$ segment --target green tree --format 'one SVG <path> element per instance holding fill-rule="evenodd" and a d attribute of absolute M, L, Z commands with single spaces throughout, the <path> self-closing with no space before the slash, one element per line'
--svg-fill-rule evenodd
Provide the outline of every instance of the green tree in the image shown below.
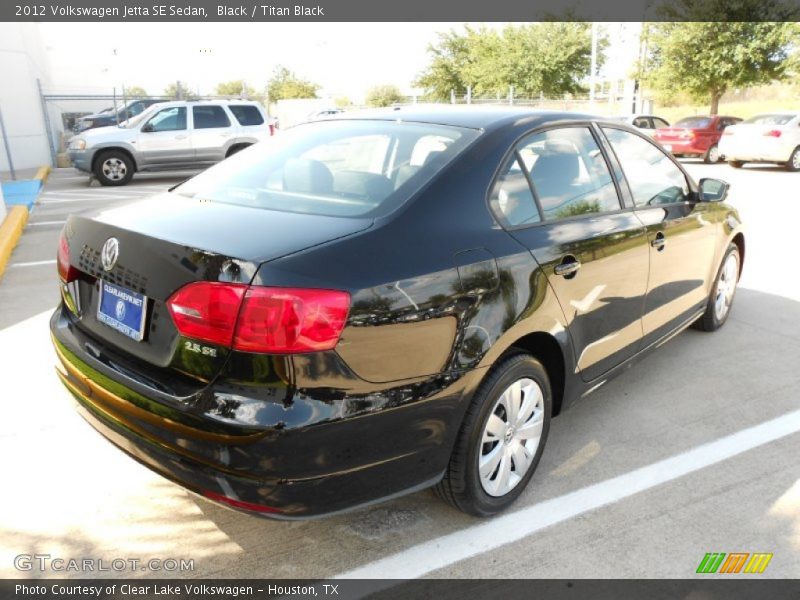
<path fill-rule="evenodd" d="M 258 96 L 257 91 L 251 86 L 247 85 L 242 79 L 219 83 L 215 88 L 215 94 L 221 96 L 244 96 L 251 98 Z"/>
<path fill-rule="evenodd" d="M 125 86 L 125 94 L 127 98 L 140 98 L 148 96 L 148 95 L 145 89 L 139 86 Z"/>
<path fill-rule="evenodd" d="M 368 91 L 365 99 L 367 105 L 374 107 L 386 107 L 401 102 L 404 98 L 397 86 L 391 85 L 378 85 L 373 87 Z"/>
<path fill-rule="evenodd" d="M 512 85 L 517 96 L 533 96 L 541 94 L 552 96 L 586 91 L 582 82 L 588 77 L 591 63 L 591 24 L 578 22 L 548 22 L 506 27 L 501 33 L 484 27 L 476 29 L 466 26 L 463 32 L 452 31 L 439 35 L 438 43 L 428 46 L 431 62 L 419 75 L 415 83 L 426 90 L 428 97 L 443 100 L 449 98 L 451 89 L 462 95 L 469 85 L 475 95 L 505 95 Z M 597 68 L 602 67 L 607 40 L 602 36 L 598 44 Z"/>
<path fill-rule="evenodd" d="M 300 78 L 294 73 L 285 67 L 279 66 L 275 68 L 267 84 L 267 91 L 270 102 L 276 102 L 283 99 L 316 98 L 320 86 L 316 84 Z"/>
<path fill-rule="evenodd" d="M 180 83 L 182 94 L 184 100 L 195 100 L 199 99 L 199 95 L 192 90 L 191 86 L 188 86 L 185 82 L 181 81 Z M 170 98 L 178 99 L 179 97 L 177 86 L 177 82 L 168 85 L 164 90 L 163 95 Z"/>
<path fill-rule="evenodd" d="M 644 74 L 645 81 L 666 100 L 677 91 L 687 92 L 693 100 L 709 102 L 711 114 L 717 114 L 721 97 L 730 89 L 743 88 L 786 79 L 791 75 L 793 63 L 791 55 L 798 38 L 798 24 L 778 22 L 707 22 L 664 22 L 650 26 L 649 42 L 650 50 Z M 729 18 L 722 12 L 717 18 Z"/>

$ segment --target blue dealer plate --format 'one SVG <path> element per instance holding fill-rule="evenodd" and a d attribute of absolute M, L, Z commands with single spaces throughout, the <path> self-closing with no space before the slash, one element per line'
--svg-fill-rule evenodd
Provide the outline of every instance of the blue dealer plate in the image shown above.
<path fill-rule="evenodd" d="M 144 328 L 146 313 L 147 298 L 143 295 L 125 288 L 101 281 L 100 294 L 97 316 L 98 320 L 136 341 L 141 341 L 144 336 Z"/>

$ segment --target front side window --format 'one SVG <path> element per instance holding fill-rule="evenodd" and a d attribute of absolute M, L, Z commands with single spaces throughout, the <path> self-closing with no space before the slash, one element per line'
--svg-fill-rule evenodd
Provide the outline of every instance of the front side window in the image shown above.
<path fill-rule="evenodd" d="M 668 123 L 662 119 L 658 118 L 653 118 L 653 120 L 654 128 L 658 129 L 659 128 L 665 128 L 670 127 Z"/>
<path fill-rule="evenodd" d="M 152 132 L 173 131 L 186 129 L 186 107 L 170 107 L 157 112 L 147 123 L 144 127 L 145 131 Z"/>
<path fill-rule="evenodd" d="M 636 206 L 648 206 L 686 201 L 690 200 L 690 189 L 683 173 L 664 152 L 651 143 L 636 135 L 626 131 L 604 127 L 603 130 L 611 145 L 622 167 Z"/>
<path fill-rule="evenodd" d="M 540 222 L 541 218 L 526 175 L 515 155 L 507 166 L 502 170 L 494 185 L 490 198 L 490 206 L 498 218 L 504 225 L 514 227 Z"/>
<path fill-rule="evenodd" d="M 549 130 L 529 136 L 520 145 L 519 152 L 529 172 L 545 220 L 566 218 L 579 215 L 620 210 L 620 204 L 615 185 L 604 157 L 588 127 L 569 127 Z"/>
<path fill-rule="evenodd" d="M 222 128 L 230 126 L 230 120 L 222 107 L 214 105 L 193 106 L 193 125 L 194 129 Z"/>
<path fill-rule="evenodd" d="M 238 153 L 176 188 L 176 193 L 206 201 L 249 206 L 272 210 L 344 217 L 379 216 L 392 210 L 407 200 L 480 134 L 477 130 L 424 123 L 360 120 L 313 121 L 293 127 L 282 134 Z"/>

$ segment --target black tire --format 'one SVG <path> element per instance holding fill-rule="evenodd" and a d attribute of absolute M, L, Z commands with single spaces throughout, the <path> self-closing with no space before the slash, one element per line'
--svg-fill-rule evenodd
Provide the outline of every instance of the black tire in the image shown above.
<path fill-rule="evenodd" d="M 734 168 L 739 169 L 743 167 L 745 163 L 743 161 L 731 160 L 727 162 L 730 166 Z"/>
<path fill-rule="evenodd" d="M 704 163 L 709 164 L 717 164 L 720 160 L 720 156 L 717 144 L 713 144 L 707 151 L 704 155 L 703 158 Z"/>
<path fill-rule="evenodd" d="M 493 368 L 478 388 L 469 406 L 444 477 L 434 490 L 438 496 L 455 507 L 474 516 L 487 517 L 503 511 L 517 499 L 533 476 L 546 443 L 552 411 L 552 394 L 547 372 L 539 361 L 527 354 L 516 354 L 505 359 Z M 480 480 L 478 465 L 480 451 L 484 447 L 480 444 L 486 424 L 496 408 L 499 397 L 511 384 L 523 378 L 532 379 L 541 389 L 543 400 L 543 421 L 538 446 L 529 467 L 520 481 L 507 494 L 500 496 L 492 496 L 485 491 Z"/>
<path fill-rule="evenodd" d="M 741 258 L 738 247 L 732 243 L 729 246 L 722 260 L 707 302 L 706 309 L 702 317 L 693 324 L 693 327 L 702 331 L 710 332 L 715 331 L 723 326 L 730 314 L 735 295 L 735 290 L 741 268 Z M 720 317 L 716 309 L 716 304 L 718 291 L 725 267 L 731 254 L 736 256 L 736 270 L 733 284 L 733 292 L 728 303 L 725 313 Z"/>
<path fill-rule="evenodd" d="M 796 148 L 795 148 L 785 166 L 786 169 L 793 172 L 800 171 L 800 145 Z"/>
<path fill-rule="evenodd" d="M 226 157 L 227 158 L 248 147 L 251 144 L 237 144 L 233 146 L 227 151 L 225 158 Z"/>
<path fill-rule="evenodd" d="M 130 182 L 133 176 L 135 168 L 134 164 L 129 155 L 124 152 L 116 150 L 109 150 L 99 154 L 95 161 L 93 171 L 100 184 L 104 186 L 120 186 L 125 185 Z"/>

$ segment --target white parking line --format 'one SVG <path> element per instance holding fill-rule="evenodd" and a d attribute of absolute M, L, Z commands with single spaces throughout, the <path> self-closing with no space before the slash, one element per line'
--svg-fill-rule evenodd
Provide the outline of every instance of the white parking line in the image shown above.
<path fill-rule="evenodd" d="M 47 221 L 29 222 L 26 226 L 45 226 L 58 225 L 65 224 L 67 220 L 60 220 L 56 221 Z"/>
<path fill-rule="evenodd" d="M 14 263 L 8 264 L 9 268 L 19 268 L 30 267 L 55 264 L 57 262 L 54 258 L 53 260 L 49 260 L 26 262 Z"/>
<path fill-rule="evenodd" d="M 619 476 L 528 507 L 420 544 L 337 576 L 336 578 L 391 579 L 406 579 L 417 578 L 460 561 L 517 541 L 545 528 L 584 513 L 610 504 L 684 476 L 800 431 L 800 409 L 774 419 Z"/>

